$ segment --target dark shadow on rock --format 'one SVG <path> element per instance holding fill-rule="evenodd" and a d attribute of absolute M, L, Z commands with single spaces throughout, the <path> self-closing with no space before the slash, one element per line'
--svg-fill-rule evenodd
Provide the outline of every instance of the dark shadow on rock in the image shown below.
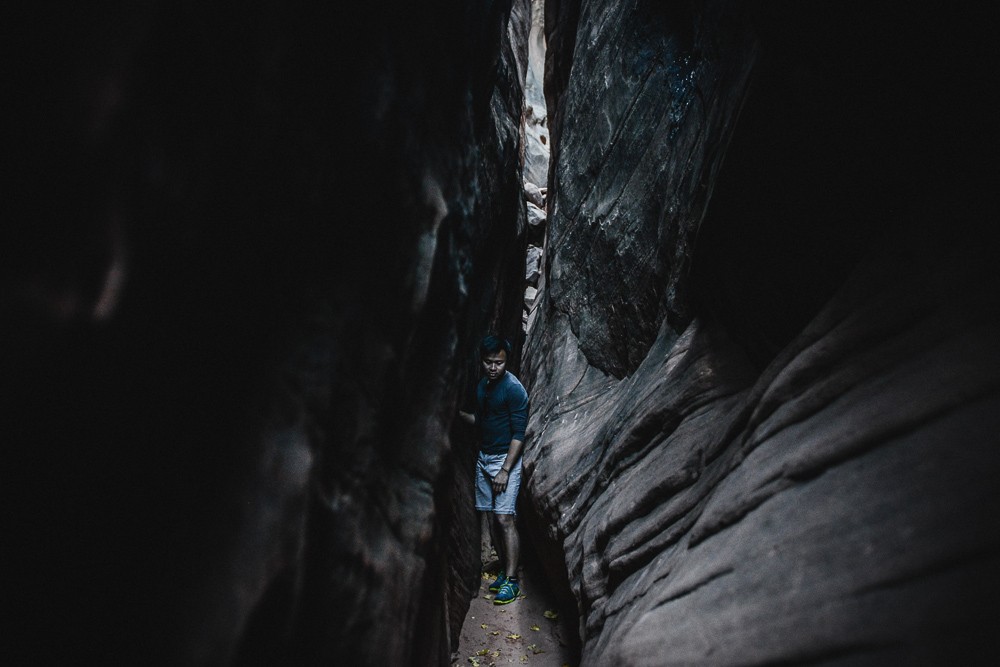
<path fill-rule="evenodd" d="M 570 580 L 565 564 L 565 555 L 561 546 L 547 536 L 547 528 L 535 511 L 531 508 L 529 499 L 521 499 L 518 510 L 518 520 L 522 538 L 522 562 L 535 586 L 543 587 L 537 593 L 555 604 L 559 614 L 560 636 L 565 642 L 573 665 L 580 665 L 582 646 L 580 639 L 580 630 L 577 601 L 570 587 Z"/>

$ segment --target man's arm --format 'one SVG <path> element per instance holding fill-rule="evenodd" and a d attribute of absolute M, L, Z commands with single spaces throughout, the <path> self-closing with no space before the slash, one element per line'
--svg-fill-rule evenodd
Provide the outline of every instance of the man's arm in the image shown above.
<path fill-rule="evenodd" d="M 509 472 L 517 463 L 522 453 L 525 437 L 525 432 L 527 424 L 528 404 L 528 396 L 521 387 L 518 392 L 508 397 L 512 435 L 512 440 L 500 472 L 496 476 L 493 480 L 494 491 L 498 493 L 505 491 L 509 477 Z"/>

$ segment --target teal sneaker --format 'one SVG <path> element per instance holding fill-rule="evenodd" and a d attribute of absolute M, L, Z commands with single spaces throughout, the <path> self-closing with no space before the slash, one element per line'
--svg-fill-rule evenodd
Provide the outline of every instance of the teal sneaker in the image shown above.
<path fill-rule="evenodd" d="M 494 598 L 494 604 L 508 604 L 517 599 L 520 593 L 520 589 L 516 580 L 508 578 L 503 584 Z"/>
<path fill-rule="evenodd" d="M 488 590 L 495 593 L 498 592 L 507 580 L 507 578 L 504 572 L 500 571 L 497 577 L 489 586 Z"/>

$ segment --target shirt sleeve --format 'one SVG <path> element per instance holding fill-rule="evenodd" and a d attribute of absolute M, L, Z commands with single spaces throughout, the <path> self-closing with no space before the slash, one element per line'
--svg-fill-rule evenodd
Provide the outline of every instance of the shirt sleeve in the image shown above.
<path fill-rule="evenodd" d="M 511 424 L 512 440 L 518 440 L 524 443 L 528 417 L 528 396 L 523 386 L 517 384 L 510 387 L 507 393 L 507 400 Z"/>

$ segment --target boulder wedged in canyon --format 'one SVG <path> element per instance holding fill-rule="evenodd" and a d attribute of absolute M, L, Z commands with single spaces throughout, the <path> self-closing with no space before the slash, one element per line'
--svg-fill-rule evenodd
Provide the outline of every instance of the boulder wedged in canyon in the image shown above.
<path fill-rule="evenodd" d="M 544 269 L 525 353 L 532 409 L 524 464 L 534 537 L 561 550 L 579 608 L 584 665 L 986 662 L 997 650 L 998 624 L 990 609 L 1000 590 L 1000 486 L 996 430 L 1000 423 L 1000 309 L 988 193 L 999 175 L 980 168 L 997 145 L 996 130 L 976 97 L 997 87 L 982 64 L 990 44 L 984 16 L 910 11 L 899 4 L 878 7 L 710 2 L 675 5 L 557 2 L 549 6 L 547 84 L 553 143 Z M 911 58 L 931 44 L 936 48 L 929 71 L 913 66 Z M 940 88 L 927 95 L 927 76 Z"/>
<path fill-rule="evenodd" d="M 478 580 L 478 523 L 471 505 L 472 446 L 448 433 L 464 386 L 472 379 L 475 340 L 491 327 L 514 338 L 522 326 L 525 237 L 520 130 L 528 3 L 356 3 L 320 8 L 265 2 L 231 10 L 216 3 L 148 3 L 49 12 L 33 7 L 7 19 L 12 123 L 4 127 L 7 158 L 17 166 L 4 219 L 15 228 L 1 282 L 4 518 L 4 656 L 14 663 L 215 664 L 445 664 Z"/>

